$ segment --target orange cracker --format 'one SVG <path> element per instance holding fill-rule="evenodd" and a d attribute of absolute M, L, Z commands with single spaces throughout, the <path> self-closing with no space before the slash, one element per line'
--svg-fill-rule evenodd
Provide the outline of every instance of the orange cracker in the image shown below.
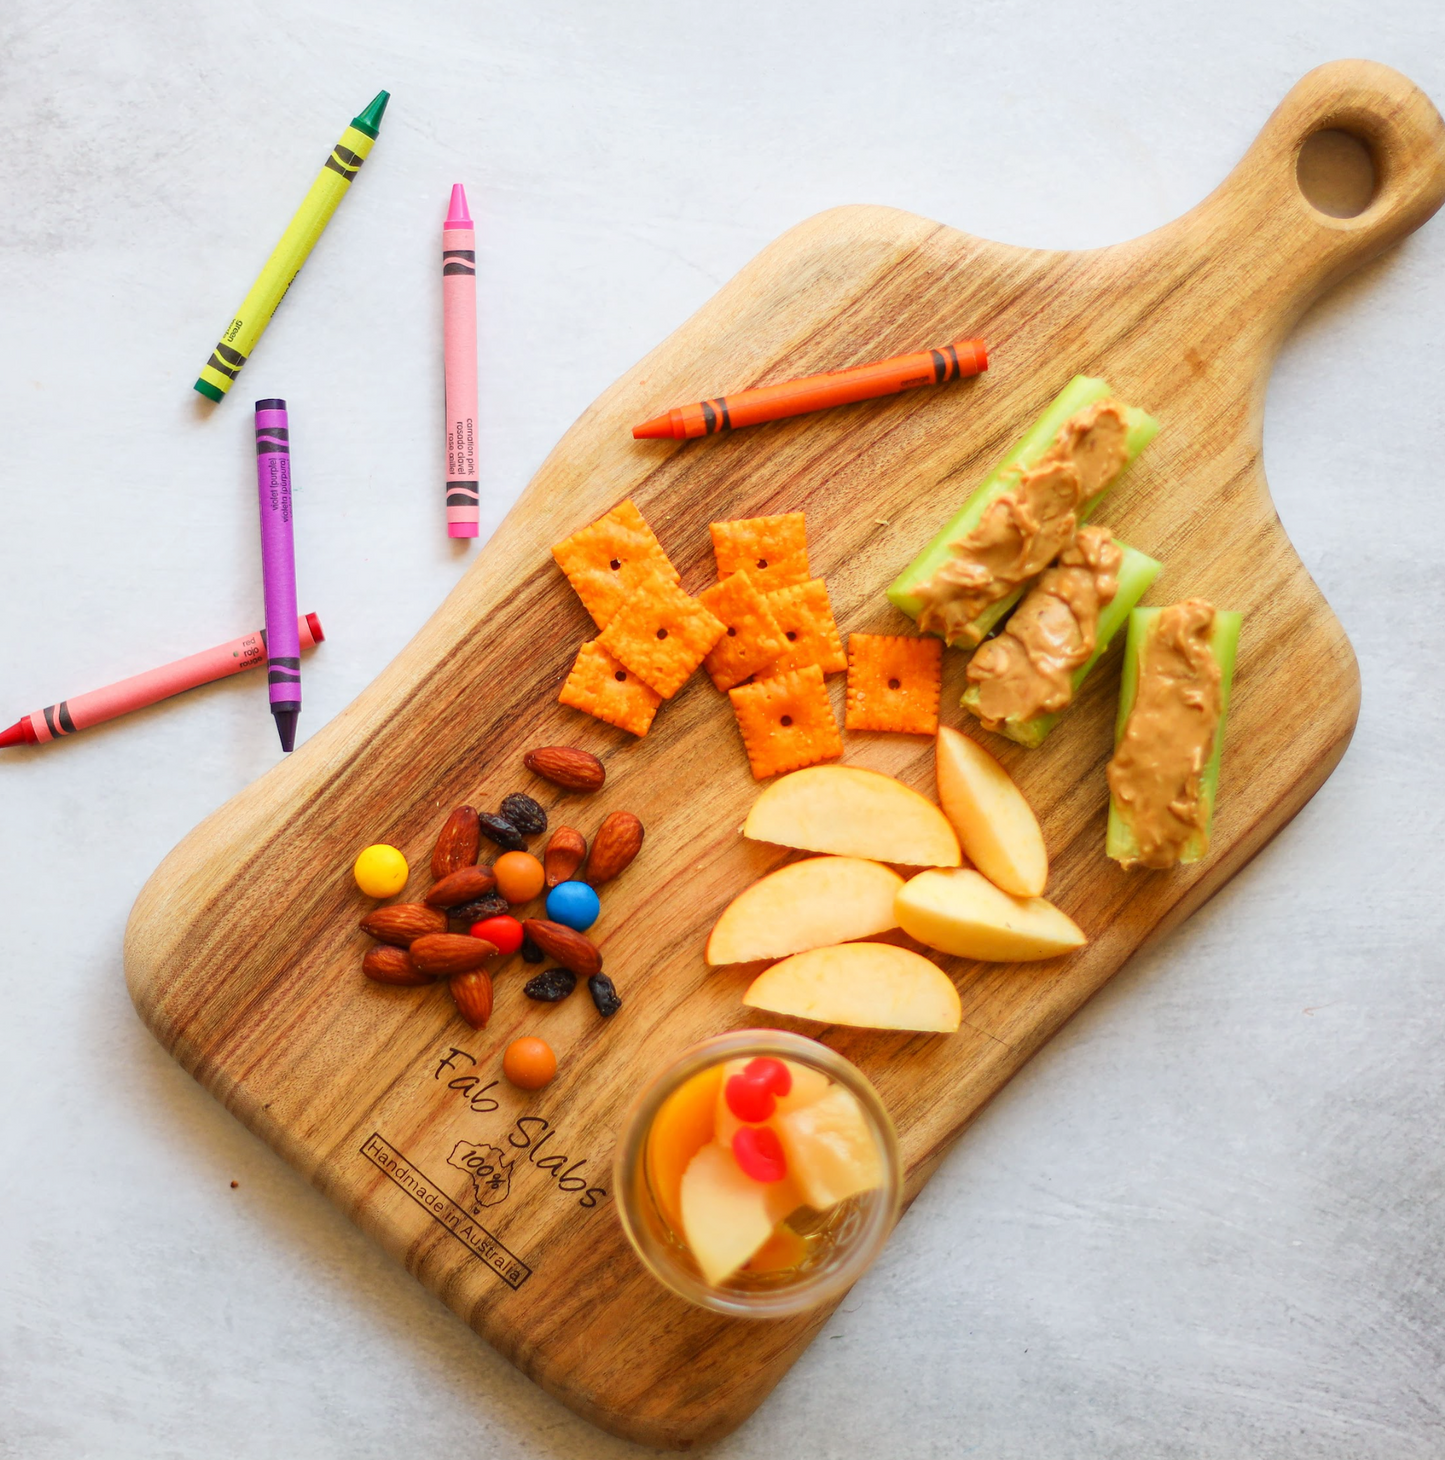
<path fill-rule="evenodd" d="M 849 637 L 845 727 L 850 730 L 881 731 L 930 735 L 937 734 L 941 676 L 942 641 L 935 637 L 884 636 L 854 633 Z"/>
<path fill-rule="evenodd" d="M 753 584 L 747 570 L 739 570 L 699 595 L 699 599 L 727 628 L 703 662 L 718 690 L 727 691 L 755 674 L 768 669 L 787 646 L 766 599 Z"/>
<path fill-rule="evenodd" d="M 610 655 L 594 640 L 582 645 L 572 669 L 559 695 L 560 702 L 639 736 L 645 736 L 662 700 L 658 694 Z"/>
<path fill-rule="evenodd" d="M 788 513 L 774 516 L 710 523 L 719 581 L 742 569 L 747 570 L 755 587 L 763 594 L 805 582 L 811 577 L 808 562 L 804 513 Z"/>
<path fill-rule="evenodd" d="M 728 691 L 754 777 L 759 780 L 842 755 L 842 741 L 820 667 L 811 665 Z"/>
<path fill-rule="evenodd" d="M 825 675 L 847 668 L 847 661 L 823 580 L 813 579 L 804 583 L 767 594 L 767 601 L 786 642 L 783 653 L 772 667 L 771 673 L 778 674 L 812 664 L 818 665 Z"/>
<path fill-rule="evenodd" d="M 680 577 L 632 499 L 627 499 L 596 521 L 553 547 L 552 553 L 599 628 L 605 628 L 642 576 L 651 569 L 658 569 L 670 582 L 677 583 Z"/>
<path fill-rule="evenodd" d="M 671 698 L 684 684 L 725 631 L 725 626 L 707 608 L 654 568 L 643 575 L 596 641 L 666 700 Z"/>

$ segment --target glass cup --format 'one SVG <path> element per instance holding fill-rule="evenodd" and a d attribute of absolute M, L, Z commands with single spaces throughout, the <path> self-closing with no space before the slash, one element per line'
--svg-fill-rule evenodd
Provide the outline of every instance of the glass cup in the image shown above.
<path fill-rule="evenodd" d="M 872 1085 L 855 1066 L 824 1045 L 794 1033 L 768 1029 L 744 1029 L 717 1036 L 690 1048 L 641 1091 L 626 1117 L 614 1162 L 614 1188 L 620 1220 L 631 1243 L 648 1270 L 673 1292 L 702 1307 L 732 1316 L 779 1317 L 799 1313 L 842 1295 L 871 1264 L 881 1250 L 899 1215 L 903 1177 L 894 1125 Z M 674 1231 L 657 1200 L 648 1168 L 649 1137 L 655 1119 L 669 1097 L 693 1077 L 722 1062 L 763 1056 L 779 1058 L 810 1067 L 850 1092 L 857 1102 L 879 1157 L 884 1180 L 877 1188 L 852 1196 L 823 1214 L 805 1207 L 786 1220 L 802 1241 L 803 1257 L 787 1269 L 755 1272 L 744 1269 L 717 1285 L 707 1282 L 681 1234 Z"/>

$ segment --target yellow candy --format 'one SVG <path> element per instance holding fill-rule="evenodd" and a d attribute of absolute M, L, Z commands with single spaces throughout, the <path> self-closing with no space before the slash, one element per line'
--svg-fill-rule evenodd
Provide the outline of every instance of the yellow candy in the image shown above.
<path fill-rule="evenodd" d="M 357 857 L 353 870 L 356 883 L 362 892 L 373 898 L 388 898 L 401 891 L 407 881 L 409 869 L 406 860 L 400 851 L 388 844 L 374 844 L 364 849 Z"/>

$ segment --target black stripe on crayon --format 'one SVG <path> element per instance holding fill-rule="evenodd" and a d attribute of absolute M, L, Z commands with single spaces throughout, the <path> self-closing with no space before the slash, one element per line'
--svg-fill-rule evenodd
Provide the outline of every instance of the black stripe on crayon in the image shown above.
<path fill-rule="evenodd" d="M 445 505 L 449 506 L 470 507 L 479 507 L 479 496 L 474 492 L 469 494 L 457 493 L 449 493 L 446 498 Z"/>
<path fill-rule="evenodd" d="M 276 670 L 268 672 L 268 684 L 300 684 L 299 674 Z"/>
<path fill-rule="evenodd" d="M 945 347 L 946 352 L 950 359 L 952 364 L 954 374 L 961 377 L 961 367 L 955 346 L 950 344 Z"/>
<path fill-rule="evenodd" d="M 444 259 L 453 258 L 461 259 L 471 262 L 475 262 L 475 251 L 471 250 L 444 250 L 442 256 Z"/>
<path fill-rule="evenodd" d="M 717 416 L 711 403 L 704 400 L 701 405 L 705 421 L 705 434 L 714 434 L 717 429 Z"/>
<path fill-rule="evenodd" d="M 273 668 L 280 667 L 299 671 L 300 663 L 299 657 L 293 656 L 276 656 L 268 659 L 268 665 Z"/>
<path fill-rule="evenodd" d="M 274 426 L 257 426 L 254 433 L 258 436 L 267 435 L 282 440 L 289 440 L 289 428 Z"/>
<path fill-rule="evenodd" d="M 238 370 L 244 365 L 248 357 L 244 354 L 223 343 L 218 343 L 215 349 L 215 354 L 219 355 L 221 359 Z"/>
<path fill-rule="evenodd" d="M 726 397 L 718 399 L 717 403 L 721 409 L 723 429 L 731 429 L 730 411 L 728 405 Z"/>
<path fill-rule="evenodd" d="M 930 354 L 934 363 L 934 383 L 943 382 L 948 376 L 948 366 L 942 354 L 936 349 L 930 349 Z"/>
<path fill-rule="evenodd" d="M 444 277 L 458 275 L 475 277 L 476 272 L 475 268 L 463 263 L 445 263 L 442 271 Z"/>
<path fill-rule="evenodd" d="M 259 437 L 256 441 L 256 455 L 275 454 L 284 454 L 289 456 L 289 446 L 285 443 L 274 443 Z"/>
<path fill-rule="evenodd" d="M 345 163 L 354 169 L 359 169 L 365 159 L 360 155 L 338 143 L 334 150 L 335 154 Z"/>
<path fill-rule="evenodd" d="M 68 708 L 68 701 L 61 701 L 55 708 L 60 724 L 66 733 L 74 733 L 76 728 Z"/>
<path fill-rule="evenodd" d="M 224 363 L 217 352 L 213 352 L 208 361 L 206 366 L 233 380 L 239 372 L 240 366 L 232 367 Z"/>
<path fill-rule="evenodd" d="M 338 173 L 349 182 L 360 168 L 364 159 L 348 149 L 338 144 L 327 159 L 325 166 Z"/>
<path fill-rule="evenodd" d="M 55 706 L 47 706 L 43 711 L 44 718 L 53 738 L 59 738 L 63 732 L 58 729 L 54 715 Z"/>

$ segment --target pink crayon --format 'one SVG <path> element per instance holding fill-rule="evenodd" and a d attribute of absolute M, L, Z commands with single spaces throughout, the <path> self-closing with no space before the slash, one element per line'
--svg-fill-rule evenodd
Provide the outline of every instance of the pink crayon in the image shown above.
<path fill-rule="evenodd" d="M 229 642 L 31 713 L 0 734 L 0 748 L 45 742 L 61 738 L 196 687 L 265 664 L 267 655 L 264 631 L 259 630 Z M 302 649 L 312 648 L 326 637 L 314 612 L 298 618 L 298 635 Z"/>
<path fill-rule="evenodd" d="M 443 234 L 442 275 L 444 331 L 445 402 L 447 426 L 447 473 L 446 496 L 448 535 L 453 539 L 479 536 L 479 478 L 476 446 L 477 370 L 475 235 L 462 184 L 453 187 Z"/>

